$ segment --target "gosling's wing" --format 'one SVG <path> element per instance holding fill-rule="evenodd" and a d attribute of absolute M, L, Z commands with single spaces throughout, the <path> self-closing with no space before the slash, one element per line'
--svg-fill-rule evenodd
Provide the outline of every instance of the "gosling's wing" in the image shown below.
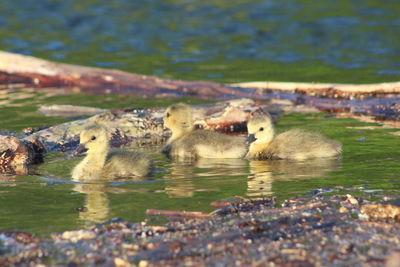
<path fill-rule="evenodd" d="M 221 134 L 213 131 L 200 130 L 196 130 L 182 137 L 170 144 L 170 155 L 174 157 L 191 158 L 195 158 L 199 157 L 204 158 L 239 158 L 243 157 L 247 150 L 244 138 L 235 137 Z"/>
<path fill-rule="evenodd" d="M 240 158 L 244 156 L 247 151 L 247 147 L 245 143 L 245 138 L 234 136 L 230 136 L 222 134 L 217 132 L 211 131 L 206 131 L 194 131 L 191 138 L 196 141 L 190 142 L 194 144 L 194 148 L 198 156 L 204 158 Z"/>
<path fill-rule="evenodd" d="M 299 129 L 294 129 L 280 134 L 275 138 L 270 146 L 270 150 L 273 151 L 273 154 L 280 158 L 304 159 L 308 158 L 323 157 L 329 157 L 337 155 L 341 150 L 341 145 L 337 142 L 329 139 L 317 133 L 313 133 L 304 131 Z"/>
<path fill-rule="evenodd" d="M 151 160 L 144 154 L 140 152 L 134 151 L 116 150 L 109 152 L 104 169 L 105 175 L 110 176 L 118 177 L 137 176 L 146 176 L 150 172 L 151 166 Z"/>

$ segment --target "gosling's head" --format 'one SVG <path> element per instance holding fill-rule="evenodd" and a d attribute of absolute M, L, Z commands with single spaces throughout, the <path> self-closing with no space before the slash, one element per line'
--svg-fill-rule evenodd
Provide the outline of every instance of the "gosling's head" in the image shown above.
<path fill-rule="evenodd" d="M 93 124 L 86 126 L 80 134 L 80 143 L 76 151 L 76 154 L 80 154 L 88 151 L 88 153 L 95 153 L 108 147 L 108 136 L 106 128 L 97 124 Z"/>
<path fill-rule="evenodd" d="M 260 115 L 256 115 L 251 118 L 247 123 L 248 137 L 247 139 L 248 143 L 267 143 L 271 141 L 274 135 L 274 130 L 272 121 L 270 115 L 261 114 Z"/>
<path fill-rule="evenodd" d="M 172 130 L 173 132 L 190 131 L 192 128 L 192 116 L 191 109 L 188 105 L 181 103 L 177 103 L 179 104 L 174 104 L 168 107 L 165 112 L 164 115 L 164 125 L 168 128 Z"/>

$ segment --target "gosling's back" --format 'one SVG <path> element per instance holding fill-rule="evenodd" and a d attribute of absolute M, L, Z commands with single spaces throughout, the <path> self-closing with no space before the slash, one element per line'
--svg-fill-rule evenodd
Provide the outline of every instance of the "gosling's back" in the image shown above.
<path fill-rule="evenodd" d="M 105 166 L 102 170 L 102 176 L 112 178 L 120 177 L 137 176 L 144 176 L 148 175 L 152 167 L 151 160 L 143 153 L 137 151 L 115 150 L 111 150 L 107 155 Z"/>
<path fill-rule="evenodd" d="M 164 116 L 164 125 L 172 130 L 172 135 L 168 141 L 166 146 L 162 149 L 162 152 L 172 157 L 191 158 L 240 158 L 244 156 L 247 149 L 244 138 L 225 135 L 217 132 L 205 130 L 194 130 L 192 118 L 191 108 L 187 105 L 180 103 L 172 105 L 166 109 Z"/>
<path fill-rule="evenodd" d="M 143 153 L 135 151 L 121 150 L 110 150 L 109 143 L 109 136 L 105 127 L 97 124 L 85 126 L 80 135 L 80 144 L 77 150 L 77 153 L 87 152 L 85 158 L 72 170 L 72 178 L 76 180 L 105 179 L 111 179 L 119 177 L 138 176 L 146 176 L 151 170 L 151 160 Z"/>
<path fill-rule="evenodd" d="M 317 133 L 306 132 L 300 129 L 293 129 L 276 136 L 271 142 L 264 152 L 262 157 L 266 159 L 290 159 L 301 160 L 313 158 L 328 157 L 336 156 L 341 153 L 342 148 L 340 143 L 329 139 Z"/>
<path fill-rule="evenodd" d="M 224 135 L 216 132 L 205 130 L 194 130 L 191 132 L 187 133 L 170 144 L 165 149 L 167 154 L 173 157 L 200 158 L 240 158 L 244 156 L 247 150 L 244 138 L 233 136 Z"/>

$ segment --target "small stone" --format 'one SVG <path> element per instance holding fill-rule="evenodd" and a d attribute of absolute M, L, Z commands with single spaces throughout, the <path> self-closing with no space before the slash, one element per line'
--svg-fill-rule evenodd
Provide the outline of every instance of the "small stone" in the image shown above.
<path fill-rule="evenodd" d="M 347 202 L 353 205 L 358 205 L 359 201 L 358 203 L 358 200 L 351 195 L 350 194 L 346 194 L 347 200 L 346 198 L 346 202 Z"/>
<path fill-rule="evenodd" d="M 344 207 L 340 207 L 339 210 L 340 213 L 347 213 L 348 211 L 348 209 Z"/>
<path fill-rule="evenodd" d="M 400 207 L 388 204 L 368 204 L 370 205 L 366 205 L 362 206 L 360 210 L 361 212 L 360 216 L 363 218 L 369 218 L 377 220 L 382 220 L 384 221 L 393 220 L 397 222 L 400 222 Z"/>
<path fill-rule="evenodd" d="M 67 231 L 62 234 L 62 238 L 70 241 L 75 243 L 81 240 L 88 240 L 93 239 L 97 236 L 96 235 L 94 232 L 85 230 L 79 230 L 77 231 Z"/>
<path fill-rule="evenodd" d="M 116 267 L 126 267 L 133 266 L 130 263 L 120 258 L 114 258 L 114 263 Z"/>
<path fill-rule="evenodd" d="M 0 136 L 0 172 L 10 172 L 20 174 L 25 174 L 27 165 L 32 163 L 34 158 L 34 151 L 31 149 L 23 142 L 17 138 L 12 136 Z"/>
<path fill-rule="evenodd" d="M 394 252 L 391 254 L 389 256 L 386 260 L 386 262 L 385 267 L 398 267 L 400 262 L 400 252 L 398 251 L 396 252 Z"/>

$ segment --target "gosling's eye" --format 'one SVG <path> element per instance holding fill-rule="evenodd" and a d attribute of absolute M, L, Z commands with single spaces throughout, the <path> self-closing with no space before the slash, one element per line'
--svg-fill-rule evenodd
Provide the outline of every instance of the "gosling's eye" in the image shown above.
<path fill-rule="evenodd" d="M 91 138 L 92 142 L 94 140 L 96 140 L 96 136 L 92 136 Z"/>
<path fill-rule="evenodd" d="M 170 117 L 170 113 L 166 113 L 166 117 Z"/>
<path fill-rule="evenodd" d="M 262 126 L 259 130 L 259 131 L 263 131 L 264 129 Z"/>

